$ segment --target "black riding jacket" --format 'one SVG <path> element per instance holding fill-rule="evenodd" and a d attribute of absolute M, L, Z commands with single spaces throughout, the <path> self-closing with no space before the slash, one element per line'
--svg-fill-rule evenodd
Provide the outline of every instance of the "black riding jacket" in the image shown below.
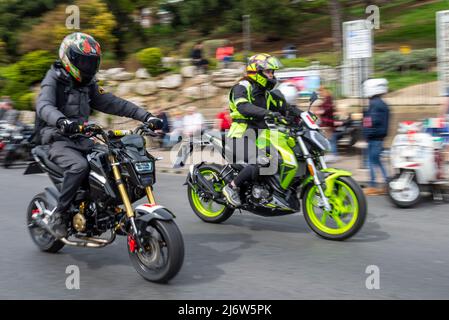
<path fill-rule="evenodd" d="M 151 114 L 142 108 L 128 101 L 115 96 L 112 94 L 104 91 L 97 83 L 95 79 L 88 84 L 84 86 L 79 85 L 64 69 L 58 60 L 47 73 L 41 84 L 41 91 L 37 100 L 36 109 L 37 126 L 39 127 L 42 144 L 47 144 L 57 140 L 63 140 L 68 139 L 61 134 L 56 127 L 58 120 L 62 118 L 67 118 L 82 124 L 87 122 L 92 110 L 97 110 L 109 114 L 131 118 L 144 122 Z"/>

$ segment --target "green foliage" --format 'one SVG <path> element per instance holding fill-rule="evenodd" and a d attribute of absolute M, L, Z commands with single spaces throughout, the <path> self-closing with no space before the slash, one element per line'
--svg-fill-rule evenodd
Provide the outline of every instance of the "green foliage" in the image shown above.
<path fill-rule="evenodd" d="M 390 51 L 376 55 L 375 59 L 376 65 L 377 70 L 384 71 L 392 71 L 417 70 L 427 70 L 436 59 L 436 50 L 432 48 L 429 49 L 414 50 L 409 54 L 405 55 L 398 51 Z"/>
<path fill-rule="evenodd" d="M 0 95 L 5 95 L 10 96 L 15 103 L 17 108 L 22 109 L 31 109 L 33 100 L 30 90 L 31 85 L 42 80 L 55 58 L 56 57 L 46 51 L 40 50 L 25 54 L 21 60 L 16 63 L 0 69 L 0 78 L 4 79 L 3 82 L 2 88 L 0 88 Z"/>
<path fill-rule="evenodd" d="M 21 80 L 28 85 L 30 85 L 34 83 L 42 80 L 46 73 L 49 68 L 54 61 L 56 57 L 47 51 L 41 50 L 31 52 L 23 56 L 17 64 L 20 75 Z"/>
<path fill-rule="evenodd" d="M 55 8 L 60 3 L 65 3 L 70 2 L 67 0 L 0 0 L 0 40 L 5 41 L 5 50 L 10 59 L 7 60 L 13 60 L 18 56 L 19 32 L 22 28 L 28 30 L 31 23 L 43 14 Z"/>
<path fill-rule="evenodd" d="M 35 93 L 33 92 L 28 92 L 19 97 L 17 101 L 16 108 L 22 110 L 32 110 L 35 104 Z"/>
<path fill-rule="evenodd" d="M 309 66 L 311 63 L 311 61 L 305 58 L 298 58 L 288 59 L 282 58 L 284 59 L 280 59 L 281 63 L 282 63 L 284 68 L 303 68 Z"/>
<path fill-rule="evenodd" d="M 156 76 L 166 71 L 163 66 L 162 61 L 163 54 L 159 48 L 147 48 L 138 52 L 136 56 L 140 64 L 142 64 L 152 76 Z"/>
<path fill-rule="evenodd" d="M 20 51 L 24 53 L 36 50 L 45 50 L 57 52 L 60 44 L 64 37 L 70 33 L 78 31 L 87 33 L 93 36 L 101 45 L 104 53 L 108 49 L 112 49 L 117 40 L 112 32 L 116 24 L 115 17 L 109 11 L 103 0 L 75 0 L 74 4 L 78 6 L 80 11 L 80 30 L 68 30 L 66 26 L 66 20 L 68 16 L 66 13 L 66 5 L 59 5 L 56 9 L 49 12 L 44 15 L 39 23 L 34 25 L 31 30 L 27 30 L 21 33 L 19 37 L 20 43 Z"/>
<path fill-rule="evenodd" d="M 414 70 L 402 72 L 379 72 L 373 75 L 373 77 L 386 78 L 389 82 L 389 87 L 390 91 L 394 91 L 408 87 L 414 85 L 421 84 L 429 82 L 437 81 L 438 77 L 436 72 L 426 72 Z"/>

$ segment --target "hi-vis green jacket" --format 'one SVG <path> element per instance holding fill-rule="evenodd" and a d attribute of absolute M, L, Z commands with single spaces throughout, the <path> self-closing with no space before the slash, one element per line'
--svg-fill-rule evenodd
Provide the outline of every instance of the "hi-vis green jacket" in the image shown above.
<path fill-rule="evenodd" d="M 228 134 L 229 138 L 241 138 L 247 129 L 263 129 L 267 128 L 264 119 L 269 111 L 275 112 L 279 112 L 284 115 L 288 113 L 295 115 L 299 115 L 300 111 L 293 106 L 290 106 L 284 99 L 282 95 L 279 91 L 275 90 L 271 92 L 263 88 L 258 85 L 247 80 L 242 80 L 231 89 L 229 97 L 230 107 L 230 113 L 232 120 L 232 124 Z"/>

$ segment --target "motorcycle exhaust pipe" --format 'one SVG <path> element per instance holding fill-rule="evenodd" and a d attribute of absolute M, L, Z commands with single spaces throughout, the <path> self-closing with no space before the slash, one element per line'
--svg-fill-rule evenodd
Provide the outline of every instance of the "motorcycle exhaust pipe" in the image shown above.
<path fill-rule="evenodd" d="M 71 241 L 65 238 L 58 238 L 58 236 L 41 220 L 36 220 L 36 223 L 42 228 L 52 235 L 53 237 L 67 245 L 72 246 L 80 247 L 97 248 L 101 248 L 113 242 L 115 238 L 115 232 L 113 232 L 111 238 L 109 239 L 89 238 L 87 237 L 83 238 L 87 241 Z"/>
<path fill-rule="evenodd" d="M 203 191 L 205 191 L 211 195 L 212 195 L 213 198 L 219 198 L 220 196 L 220 194 L 216 192 L 211 182 L 203 177 L 201 174 L 197 174 L 197 171 L 196 174 L 196 179 L 199 185 Z"/>

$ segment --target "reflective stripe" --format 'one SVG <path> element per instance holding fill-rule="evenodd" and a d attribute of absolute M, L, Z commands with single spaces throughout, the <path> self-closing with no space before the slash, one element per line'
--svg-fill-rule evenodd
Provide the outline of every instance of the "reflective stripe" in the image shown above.
<path fill-rule="evenodd" d="M 240 98 L 238 99 L 233 103 L 237 106 L 239 105 L 237 104 L 249 102 L 248 99 L 244 98 Z"/>

